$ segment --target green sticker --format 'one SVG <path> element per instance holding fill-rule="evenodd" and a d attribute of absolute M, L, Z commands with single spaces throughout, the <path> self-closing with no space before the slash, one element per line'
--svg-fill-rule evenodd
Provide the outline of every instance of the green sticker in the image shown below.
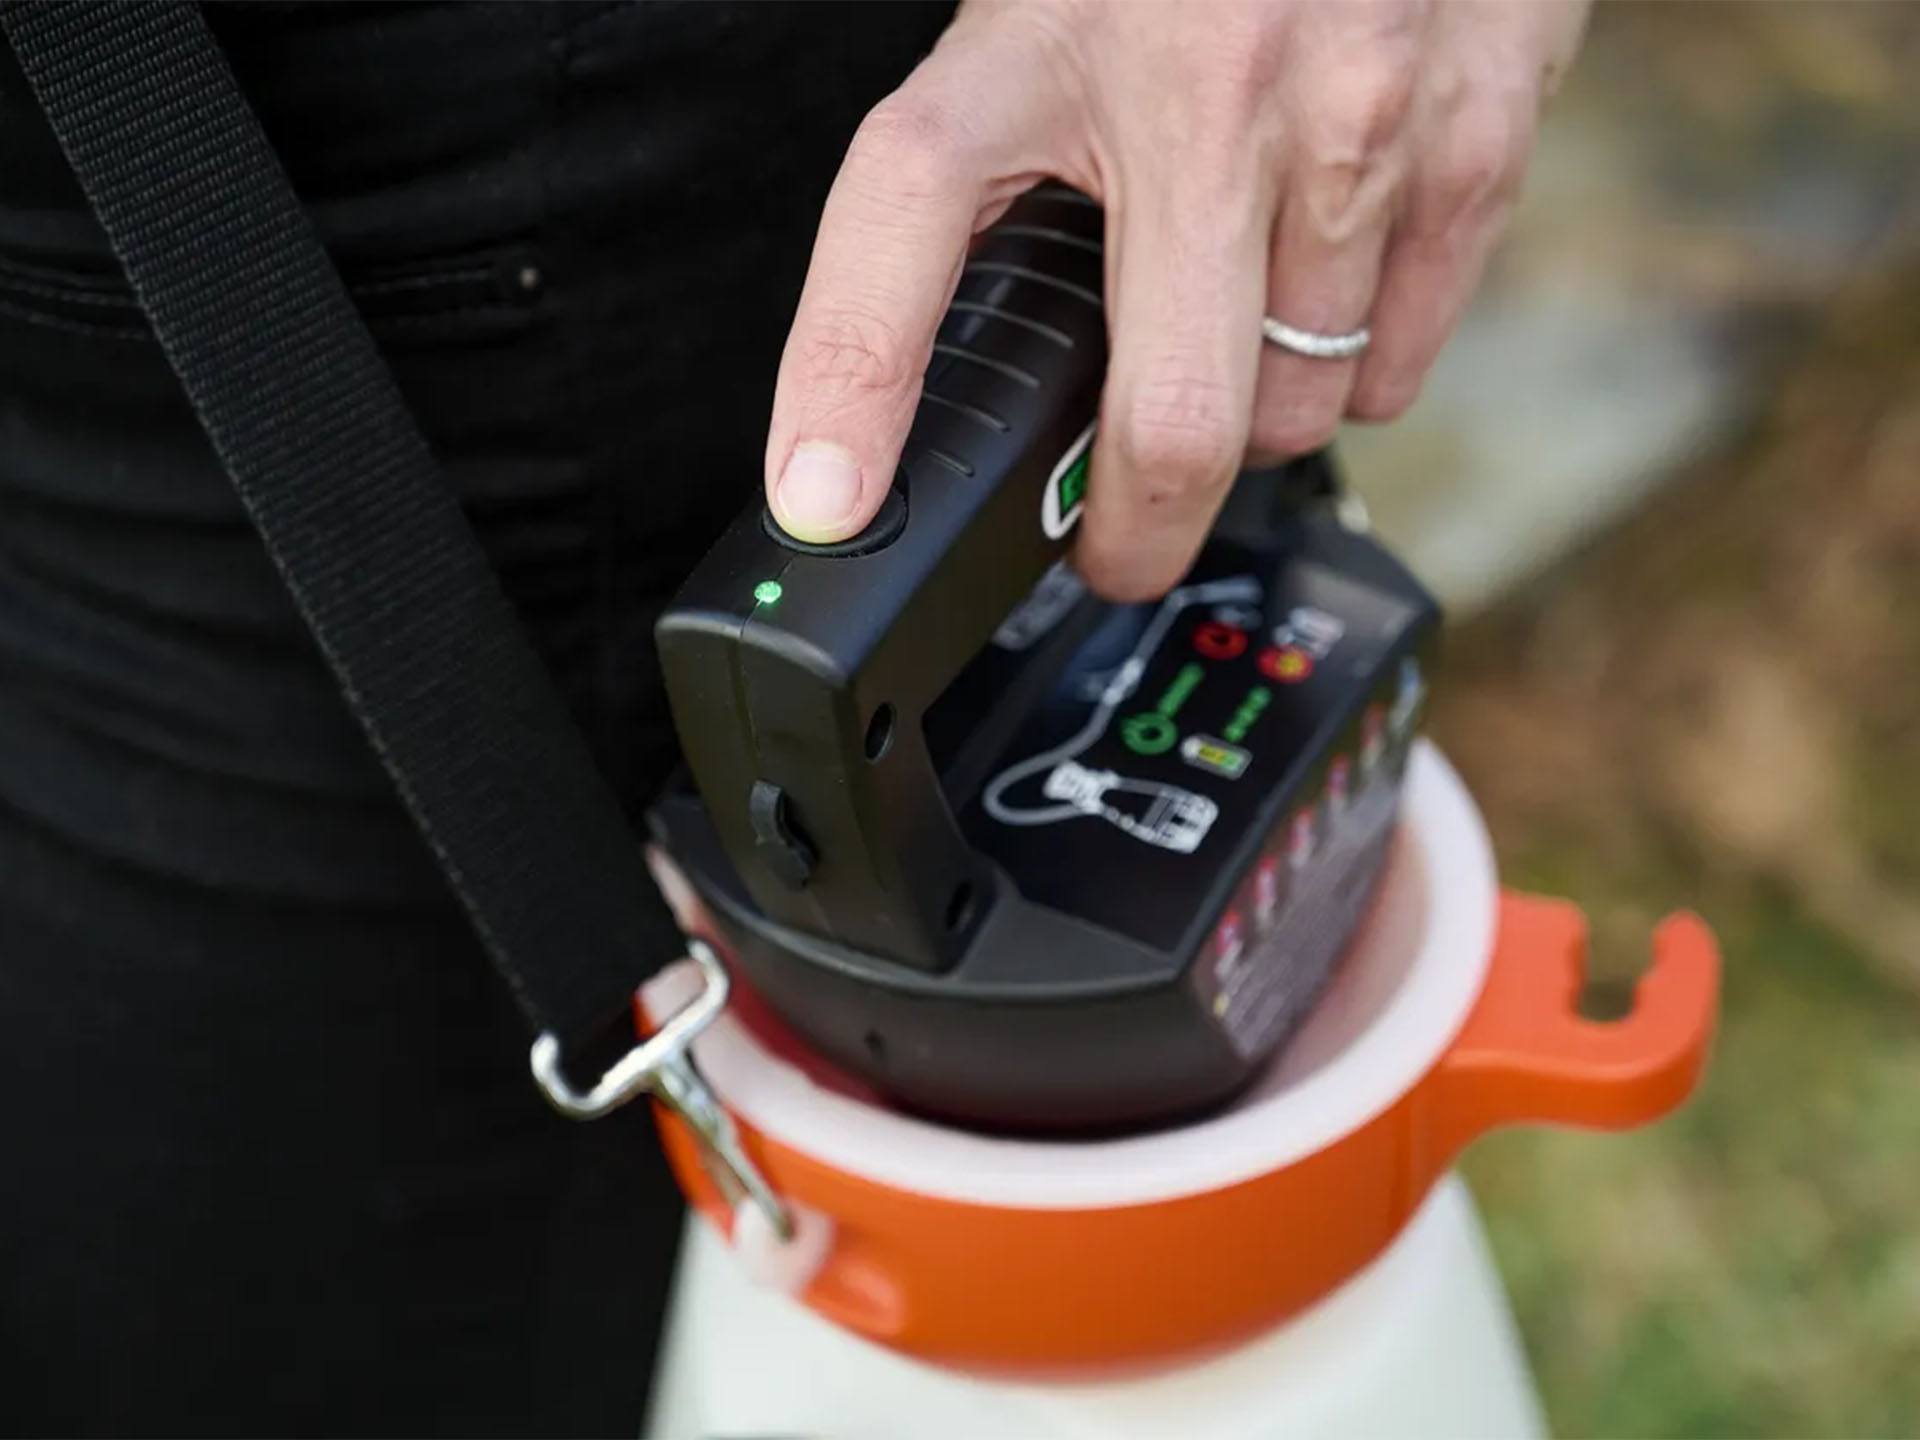
<path fill-rule="evenodd" d="M 1087 492 L 1091 450 L 1095 426 L 1090 423 L 1060 458 L 1050 474 L 1042 493 L 1041 520 L 1043 532 L 1052 540 L 1064 539 L 1079 517 Z"/>
<path fill-rule="evenodd" d="M 1060 486 L 1060 505 L 1063 513 L 1070 512 L 1084 501 L 1090 467 L 1090 453 L 1084 452 L 1072 467 L 1062 478 Z"/>

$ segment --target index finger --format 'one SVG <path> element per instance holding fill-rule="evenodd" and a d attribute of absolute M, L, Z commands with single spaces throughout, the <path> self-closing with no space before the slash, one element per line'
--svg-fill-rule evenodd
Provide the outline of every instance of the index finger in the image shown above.
<path fill-rule="evenodd" d="M 828 198 L 776 385 L 766 458 L 767 499 L 777 520 L 800 539 L 827 542 L 848 538 L 866 526 L 890 488 L 940 321 L 956 287 L 974 231 L 1037 177 L 1035 166 L 1050 136 L 1050 89 L 1017 45 L 952 36 L 860 126 Z"/>

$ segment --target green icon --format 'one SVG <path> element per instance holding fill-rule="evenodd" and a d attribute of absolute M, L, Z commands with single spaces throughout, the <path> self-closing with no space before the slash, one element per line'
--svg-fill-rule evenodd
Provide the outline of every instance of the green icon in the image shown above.
<path fill-rule="evenodd" d="M 1168 718 L 1174 717 L 1204 677 L 1203 667 L 1195 663 L 1188 663 L 1178 672 L 1160 699 L 1156 707 L 1159 713 Z"/>
<path fill-rule="evenodd" d="M 1172 720 L 1157 711 L 1145 711 L 1128 718 L 1121 726 L 1121 735 L 1125 744 L 1136 753 L 1149 756 L 1162 754 L 1171 749 L 1178 740 L 1178 731 Z"/>
<path fill-rule="evenodd" d="M 1242 741 L 1271 701 L 1271 691 L 1263 686 L 1255 686 L 1247 695 L 1223 731 L 1224 738 L 1235 745 Z"/>
<path fill-rule="evenodd" d="M 1191 735 L 1181 745 L 1181 757 L 1195 767 L 1213 772 L 1228 779 L 1236 779 L 1246 772 L 1252 756 L 1245 750 L 1206 735 Z"/>
<path fill-rule="evenodd" d="M 1090 464 L 1090 449 L 1083 452 L 1061 480 L 1059 492 L 1061 514 L 1068 514 L 1083 501 L 1086 493 Z"/>
<path fill-rule="evenodd" d="M 783 586 L 776 580 L 769 579 L 758 582 L 752 593 L 756 602 L 763 605 L 774 605 L 783 595 Z"/>

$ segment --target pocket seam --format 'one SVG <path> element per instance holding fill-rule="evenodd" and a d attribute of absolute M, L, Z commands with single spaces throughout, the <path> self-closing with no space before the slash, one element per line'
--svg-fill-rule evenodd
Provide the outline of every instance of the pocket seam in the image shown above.
<path fill-rule="evenodd" d="M 70 288 L 26 279 L 0 268 L 0 289 L 62 303 L 87 305 L 131 311 L 137 308 L 130 295 L 97 292 L 77 284 Z"/>
<path fill-rule="evenodd" d="M 515 287 L 502 277 L 540 263 L 537 253 L 525 245 L 504 245 L 480 259 L 473 252 L 441 268 L 342 280 L 363 320 L 374 331 L 412 332 L 475 318 L 532 318 L 538 308 L 539 293 Z M 23 263 L 0 253 L 0 317 L 77 336 L 132 342 L 155 340 L 137 296 L 121 276 L 78 271 L 68 274 Z M 377 305 L 382 298 L 418 297 L 412 306 L 401 304 L 386 314 Z M 432 294 L 440 289 L 451 292 L 442 299 Z M 491 283 L 492 293 L 474 291 Z M 66 310 L 92 311 L 91 315 L 70 313 Z"/>
<path fill-rule="evenodd" d="M 31 325 L 37 325 L 90 337 L 130 341 L 152 340 L 151 330 L 144 325 L 112 325 L 53 314 L 43 310 L 10 303 L 4 296 L 0 296 L 0 314 Z"/>

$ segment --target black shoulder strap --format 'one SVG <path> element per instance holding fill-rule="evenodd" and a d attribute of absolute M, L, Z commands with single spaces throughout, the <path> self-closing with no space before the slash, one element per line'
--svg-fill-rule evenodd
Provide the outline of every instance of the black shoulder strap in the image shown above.
<path fill-rule="evenodd" d="M 184 388 L 348 701 L 498 967 L 535 1026 L 576 1048 L 618 1021 L 647 970 L 682 951 L 678 929 L 644 868 L 642 850 L 563 706 L 196 5 L 139 0 L 64 3 L 0 0 L 0 21 Z"/>

